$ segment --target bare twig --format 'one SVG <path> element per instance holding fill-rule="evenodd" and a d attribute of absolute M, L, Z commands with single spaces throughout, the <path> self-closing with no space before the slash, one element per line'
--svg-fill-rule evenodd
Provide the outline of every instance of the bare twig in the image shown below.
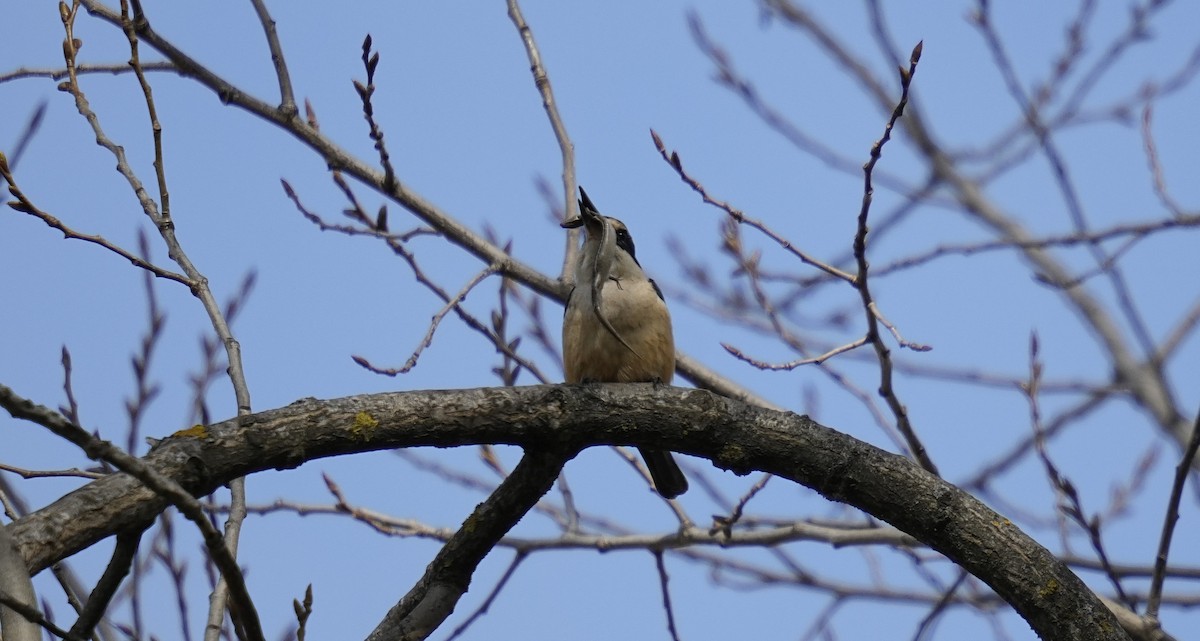
<path fill-rule="evenodd" d="M 71 477 L 92 479 L 103 478 L 106 474 L 73 468 L 64 470 L 31 470 L 2 463 L 0 463 L 0 470 L 11 472 L 17 474 L 26 479 L 37 478 Z"/>
<path fill-rule="evenodd" d="M 1089 226 L 1078 191 L 1051 131 L 1044 121 L 1037 107 L 1028 97 L 1017 76 L 1014 66 L 990 20 L 990 3 L 985 0 L 979 0 L 976 11 L 972 15 L 975 24 L 980 29 L 1011 96 L 1023 113 L 1028 125 L 1028 131 L 1034 135 L 1052 171 L 1053 178 L 1062 197 L 1075 231 L 1080 234 L 1087 234 Z M 1139 310 L 1134 304 L 1122 271 L 1101 245 L 1092 242 L 1087 248 L 1101 273 L 1107 277 L 1118 299 L 1118 305 L 1145 353 L 1153 353 L 1154 342 Z"/>
<path fill-rule="evenodd" d="M 841 42 L 827 29 L 813 18 L 811 13 L 790 0 L 764 0 L 764 7 L 780 17 L 788 24 L 808 33 L 820 46 L 820 50 L 846 71 L 848 75 L 858 81 L 868 95 L 873 98 L 880 111 L 890 111 L 894 106 L 890 92 L 884 83 L 872 74 L 869 65 L 853 55 L 861 49 L 848 46 Z"/>
<path fill-rule="evenodd" d="M 63 386 L 67 404 L 66 406 L 60 406 L 59 410 L 67 419 L 76 424 L 82 425 L 83 422 L 80 417 L 79 410 L 79 406 L 74 394 L 72 382 L 72 363 L 70 353 L 66 345 L 63 345 L 61 351 L 61 359 L 64 375 L 64 382 Z"/>
<path fill-rule="evenodd" d="M 112 557 L 89 597 L 85 608 L 71 628 L 70 634 L 80 638 L 89 637 L 97 624 L 104 615 L 114 595 L 132 566 L 144 530 L 118 533 Z"/>
<path fill-rule="evenodd" d="M 147 303 L 147 329 L 140 342 L 140 349 L 131 359 L 136 387 L 135 396 L 125 400 L 125 407 L 129 422 L 125 450 L 131 453 L 136 453 L 140 434 L 141 422 L 151 403 L 161 391 L 161 387 L 150 380 L 149 369 L 156 348 L 163 334 L 166 318 L 160 310 L 153 279 L 145 271 L 143 282 Z M 150 251 L 146 235 L 139 230 L 138 238 L 139 252 L 149 261 Z"/>
<path fill-rule="evenodd" d="M 231 593 L 237 605 L 238 616 L 252 641 L 262 641 L 263 637 L 257 614 L 236 561 L 218 531 L 208 520 L 200 503 L 175 481 L 158 473 L 141 461 L 109 443 L 96 438 L 77 425 L 72 424 L 55 412 L 16 395 L 9 387 L 0 384 L 0 404 L 15 418 L 39 424 L 82 449 L 91 458 L 105 460 L 134 477 L 175 506 L 200 529 L 209 552 L 231 589 Z"/>
<path fill-rule="evenodd" d="M 1200 300 L 1197 300 L 1170 331 L 1162 341 L 1152 359 L 1156 363 L 1162 364 L 1171 357 L 1178 348 L 1192 333 L 1200 323 Z"/>
<path fill-rule="evenodd" d="M 845 524 L 827 524 L 810 521 L 795 521 L 765 526 L 761 523 L 747 523 L 743 529 L 731 524 L 728 534 L 720 523 L 706 527 L 691 525 L 665 532 L 634 533 L 593 517 L 580 516 L 579 523 L 607 530 L 603 533 L 564 529 L 562 536 L 535 538 L 504 536 L 495 546 L 526 552 L 550 550 L 637 550 L 655 547 L 676 550 L 690 558 L 705 558 L 695 549 L 700 547 L 729 548 L 771 547 L 798 541 L 826 543 L 838 548 L 879 545 L 895 547 L 919 547 L 919 543 L 910 536 L 892 527 Z M 336 499 L 333 505 L 298 504 L 285 501 L 247 507 L 252 514 L 283 512 L 305 515 L 348 516 L 377 532 L 391 537 L 413 537 L 445 542 L 455 533 L 452 529 L 432 526 L 414 519 L 398 518 L 350 503 L 336 484 L 327 478 L 327 486 Z M 1200 569 L 1180 571 L 1172 576 L 1195 578 Z M 1125 572 L 1149 575 L 1149 568 L 1124 567 Z"/>
<path fill-rule="evenodd" d="M 574 147 L 557 107 L 549 77 L 544 65 L 532 31 L 524 18 L 517 0 L 507 0 L 508 16 L 520 34 L 530 65 L 530 70 L 552 128 L 559 146 L 562 158 L 562 177 L 564 208 L 564 220 L 574 220 L 580 216 L 576 192 L 576 178 L 574 158 Z M 560 278 L 572 278 L 575 258 L 579 250 L 578 243 L 579 230 L 573 229 L 567 233 L 567 242 Z"/>
<path fill-rule="evenodd" d="M 669 153 L 661 138 L 655 131 L 651 130 L 651 135 L 656 148 L 664 160 L 674 169 L 681 179 L 702 197 L 703 201 L 720 209 L 740 224 L 746 224 L 758 230 L 804 263 L 812 266 L 834 277 L 850 282 L 854 282 L 854 276 L 831 265 L 825 263 L 807 254 L 795 246 L 792 242 L 770 228 L 762 221 L 748 217 L 729 203 L 713 198 L 701 184 L 684 170 L 679 154 L 673 151 Z"/>
<path fill-rule="evenodd" d="M 498 342 L 506 344 L 515 353 L 523 337 L 508 338 L 510 316 L 508 304 L 510 292 L 514 290 L 511 280 L 502 277 L 499 282 L 497 308 L 491 312 L 491 329 L 496 336 Z M 510 387 L 515 385 L 523 367 L 501 351 L 501 364 L 492 368 L 492 372 L 500 379 L 502 385 Z M 511 243 L 505 248 L 510 249 Z"/>
<path fill-rule="evenodd" d="M 549 381 L 534 363 L 516 352 L 515 347 L 499 337 L 497 333 L 467 311 L 461 303 L 472 289 L 489 276 L 503 271 L 503 263 L 494 263 L 486 267 L 465 285 L 456 295 L 452 296 L 425 274 L 418 263 L 415 255 L 405 244 L 408 239 L 423 232 L 419 231 L 406 234 L 391 234 L 385 229 L 378 228 L 379 217 L 375 218 L 369 217 L 349 185 L 338 171 L 334 171 L 333 180 L 352 205 L 344 211 L 347 215 L 368 230 L 329 225 L 319 216 L 304 206 L 298 195 L 287 181 L 281 181 L 286 194 L 303 216 L 321 228 L 350 233 L 351 228 L 364 235 L 371 235 L 385 242 L 392 251 L 408 263 L 416 280 L 440 298 L 445 304 L 434 316 L 424 338 L 404 365 L 398 368 L 378 367 L 362 356 L 355 355 L 351 358 L 359 365 L 374 373 L 390 376 L 395 376 L 412 370 L 423 351 L 431 344 L 433 336 L 441 321 L 449 311 L 454 311 L 466 325 L 482 335 L 506 357 L 512 359 L 542 382 Z"/>
<path fill-rule="evenodd" d="M 228 358 L 228 375 L 234 389 L 239 415 L 249 414 L 251 408 L 249 391 L 246 383 L 239 344 L 234 337 L 204 275 L 193 265 L 177 239 L 170 211 L 162 149 L 161 131 L 150 87 L 139 67 L 139 38 L 150 30 L 139 1 L 134 0 L 131 18 L 130 3 L 123 2 L 119 16 L 104 8 L 114 24 L 120 26 L 130 43 L 131 62 L 143 91 L 155 142 L 155 166 L 159 189 L 160 203 L 155 203 L 129 164 L 123 148 L 109 139 L 81 89 L 75 68 L 78 45 L 74 35 L 74 24 L 81 2 L 77 0 L 69 10 L 63 3 L 62 20 L 66 34 L 63 50 L 69 78 L 64 88 L 75 98 L 76 108 L 92 128 L 97 144 L 111 152 L 116 159 L 118 172 L 126 179 L 147 216 L 155 225 L 168 248 L 168 254 L 187 274 L 189 288 L 201 301 L 216 332 L 223 342 Z M 234 597 L 242 613 L 234 619 L 248 625 L 246 632 L 254 638 L 262 638 L 257 618 L 234 559 L 240 530 L 239 511 L 234 511 L 226 525 L 226 547 L 219 555 L 208 536 L 211 528 L 192 499 L 184 493 L 174 498 L 192 500 L 190 519 L 200 527 L 222 571 L 222 582 L 213 593 L 210 605 L 209 634 L 215 635 L 225 608 L 225 581 L 237 581 Z M 237 479 L 229 484 L 234 503 L 244 503 L 244 481 Z M 90 3 L 87 10 L 94 11 L 96 7 Z M 214 635 L 207 641 L 216 641 Z"/>
<path fill-rule="evenodd" d="M 281 96 L 279 110 L 286 117 L 295 116 L 298 112 L 284 54 L 277 34 L 275 21 L 270 15 L 263 0 L 250 0 L 264 30 L 278 82 Z"/>
<path fill-rule="evenodd" d="M 767 125 L 799 150 L 812 156 L 831 168 L 846 174 L 859 174 L 862 164 L 853 158 L 843 154 L 803 130 L 765 100 L 752 82 L 738 71 L 728 53 L 708 34 L 698 13 L 693 10 L 687 16 L 689 29 L 698 48 L 716 66 L 716 80 L 739 97 L 747 107 Z M 877 177 L 879 184 L 900 193 L 910 193 L 913 189 L 899 178 L 891 175 L 881 175 Z"/>
<path fill-rule="evenodd" d="M 17 166 L 22 156 L 39 129 L 47 109 L 48 101 L 42 100 L 34 110 L 22 132 L 7 161 L 11 166 L 14 171 Z"/>
<path fill-rule="evenodd" d="M 918 625 L 913 637 L 913 641 L 921 641 L 931 638 L 937 619 L 946 612 L 947 608 L 952 602 L 954 595 L 970 576 L 970 574 L 960 569 L 954 582 L 944 591 L 943 596 L 930 610 Z"/>
<path fill-rule="evenodd" d="M 70 637 L 68 632 L 57 626 L 49 619 L 36 606 L 30 605 L 23 600 L 0 590 L 0 612 L 12 611 L 16 616 L 12 618 L 12 623 L 6 616 L 4 624 L 5 638 L 9 639 L 8 632 L 11 627 L 15 632 L 12 638 L 16 641 L 40 641 L 39 626 L 57 637 L 74 641 L 82 641 L 75 637 Z M 28 624 L 32 624 L 31 629 Z"/>
<path fill-rule="evenodd" d="M 761 256 L 757 251 L 747 255 L 742 242 L 739 224 L 730 217 L 722 226 L 722 251 L 733 258 L 741 272 L 746 275 L 755 301 L 766 317 L 772 332 L 789 347 L 806 356 L 799 359 L 783 363 L 768 363 L 745 355 L 741 350 L 726 343 L 721 344 L 730 354 L 761 369 L 774 371 L 789 370 L 804 364 L 820 364 L 835 355 L 852 350 L 866 344 L 865 339 L 860 339 L 832 349 L 818 357 L 806 357 L 811 352 L 805 345 L 786 325 L 777 307 L 764 287 L 760 264 Z"/>
<path fill-rule="evenodd" d="M 896 419 L 896 426 L 905 439 L 912 454 L 921 466 L 933 474 L 938 474 L 937 469 L 909 421 L 907 410 L 896 394 L 893 383 L 893 368 L 891 354 L 879 331 L 879 323 L 892 328 L 879 314 L 869 287 L 869 265 L 866 253 L 868 218 L 873 197 L 872 173 L 881 156 L 883 147 L 890 139 L 893 128 L 903 113 L 908 101 L 910 85 L 923 49 L 923 42 L 919 42 L 912 50 L 907 68 L 900 66 L 901 96 L 895 105 L 881 137 L 872 147 L 869 161 L 863 166 L 864 180 L 863 195 L 853 247 L 853 251 L 857 265 L 857 273 L 851 282 L 859 292 L 865 312 L 867 329 L 866 340 L 874 346 L 880 369 L 880 383 L 879 394 L 883 396 Z M 903 341 L 892 329 L 901 345 L 921 352 L 928 347 Z"/>
<path fill-rule="evenodd" d="M 487 613 L 493 603 L 523 560 L 527 559 L 528 553 L 524 551 L 518 551 L 500 578 L 481 604 L 467 619 L 457 626 L 447 638 L 446 641 L 452 641 L 460 636 L 477 620 Z"/>
<path fill-rule="evenodd" d="M 866 338 L 862 337 L 851 342 L 833 348 L 818 356 L 808 357 L 782 363 L 773 363 L 764 361 L 748 356 L 740 349 L 722 341 L 721 346 L 734 357 L 750 364 L 759 369 L 775 371 L 784 370 L 791 370 L 803 365 L 812 364 L 821 364 L 837 355 L 851 351 L 867 344 Z"/>
<path fill-rule="evenodd" d="M 440 235 L 436 230 L 422 226 L 403 232 L 391 232 L 386 225 L 386 206 L 381 207 L 380 213 L 372 220 L 361 207 L 348 209 L 346 213 L 359 225 L 348 225 L 329 222 L 304 206 L 300 200 L 298 194 L 287 180 L 281 179 L 281 184 L 287 197 L 291 200 L 302 216 L 314 224 L 322 231 L 335 231 L 350 236 L 365 236 L 374 237 L 389 242 L 407 242 L 419 236 L 435 236 Z M 380 225 L 380 215 L 383 215 L 385 225 Z"/>
<path fill-rule="evenodd" d="M 431 346 L 436 331 L 444 317 L 453 310 L 457 310 L 472 289 L 485 279 L 497 272 L 498 267 L 490 264 L 473 277 L 433 315 L 429 326 L 423 338 L 405 363 L 400 368 L 388 368 L 384 369 L 373 366 L 365 357 L 353 356 L 353 360 L 361 366 L 375 373 L 391 376 L 407 373 L 414 368 L 425 349 Z"/>
<path fill-rule="evenodd" d="M 158 532 L 151 545 L 151 556 L 165 568 L 171 579 L 182 632 L 182 641 L 191 641 L 192 636 L 189 613 L 186 584 L 187 562 L 178 558 L 175 542 L 174 513 L 170 509 L 160 514 L 158 519 L 159 527 Z M 211 564 L 206 562 L 206 566 Z"/>
<path fill-rule="evenodd" d="M 1172 197 L 1167 189 L 1162 165 L 1153 134 L 1152 126 L 1153 108 L 1152 103 L 1147 103 L 1143 109 L 1141 123 L 1141 133 L 1143 141 L 1143 145 L 1152 179 L 1154 191 L 1163 205 L 1171 212 L 1176 220 L 1185 217 L 1186 213 L 1177 201 Z"/>
<path fill-rule="evenodd" d="M 1095 551 L 1106 576 L 1112 584 L 1120 601 L 1132 609 L 1136 607 L 1122 586 L 1121 578 L 1113 569 L 1101 537 L 1099 515 L 1087 518 L 1080 496 L 1073 483 L 1061 473 L 1051 459 L 1046 448 L 1038 395 L 1038 387 L 1043 367 L 1039 359 L 1039 346 L 1037 335 L 1033 334 L 1030 339 L 1029 355 L 1030 369 L 1029 381 L 1024 389 L 1029 402 L 1031 423 L 1035 436 L 1035 449 L 1055 492 L 1061 499 L 1057 511 L 1075 523 L 1088 534 L 1090 543 Z M 1066 536 L 1064 531 L 1063 538 L 1065 548 Z"/>
<path fill-rule="evenodd" d="M 1200 214 L 1185 213 L 1179 218 L 1162 218 L 1143 222 L 1119 223 L 1105 229 L 1089 231 L 1082 234 L 1076 232 L 1033 238 L 1016 239 L 1010 238 L 966 244 L 940 245 L 922 253 L 913 255 L 873 269 L 874 276 L 885 275 L 919 266 L 940 258 L 951 256 L 971 256 L 979 253 L 1010 249 L 1023 250 L 1044 249 L 1054 247 L 1072 247 L 1077 245 L 1098 243 L 1127 236 L 1139 239 L 1167 229 L 1192 228 L 1200 226 Z"/>
<path fill-rule="evenodd" d="M 303 602 L 297 600 L 293 600 L 294 611 L 297 618 L 298 627 L 296 633 L 297 641 L 304 641 L 306 637 L 306 624 L 313 611 L 312 607 L 313 603 L 313 593 L 311 582 L 306 588 L 305 595 Z"/>
<path fill-rule="evenodd" d="M 814 639 L 831 639 L 830 626 L 837 611 L 847 600 L 839 596 L 832 600 L 817 614 L 813 618 L 813 622 L 806 631 L 800 638 L 803 641 L 810 641 Z"/>
<path fill-rule="evenodd" d="M 54 80 L 61 80 L 69 76 L 70 72 L 66 67 L 54 68 L 37 68 L 22 67 L 0 75 L 0 84 L 16 80 L 35 78 L 42 78 Z M 74 67 L 74 71 L 77 75 L 102 74 L 121 75 L 133 72 L 127 61 L 116 63 L 79 63 Z M 164 61 L 142 63 L 143 71 L 178 71 L 173 63 Z"/>
<path fill-rule="evenodd" d="M 91 235 L 78 232 L 69 227 L 56 217 L 37 207 L 27 195 L 19 188 L 3 154 L 0 154 L 0 175 L 8 184 L 8 190 L 17 200 L 8 202 L 9 207 L 21 212 L 29 214 L 41 220 L 48 226 L 61 232 L 65 238 L 80 240 L 98 245 L 124 258 L 132 264 L 157 276 L 178 282 L 191 288 L 193 284 L 191 279 L 179 273 L 164 269 L 150 263 L 123 249 L 98 235 Z"/>
<path fill-rule="evenodd" d="M 372 41 L 371 35 L 367 35 L 362 45 L 362 60 L 366 74 L 366 85 L 356 80 L 353 83 L 362 103 L 363 114 L 369 126 L 369 135 L 379 156 L 381 165 L 384 171 L 384 188 L 389 190 L 394 188 L 396 184 L 396 173 L 384 140 L 385 135 L 375 118 L 374 107 L 371 100 L 375 90 L 374 77 L 376 69 L 380 60 L 379 52 L 371 53 Z M 376 226 L 386 232 L 386 226 L 381 222 L 387 220 L 382 212 Z"/>
<path fill-rule="evenodd" d="M 664 610 L 666 614 L 667 627 L 673 641 L 681 641 L 675 623 L 674 610 L 672 606 L 668 584 L 669 584 L 669 578 L 665 567 L 663 551 L 657 549 L 652 551 L 654 556 L 659 579 Z"/>
<path fill-rule="evenodd" d="M 763 474 L 737 502 L 730 511 L 729 516 L 714 515 L 714 523 L 710 529 L 710 533 L 720 532 L 727 538 L 731 537 L 733 527 L 742 519 L 745 507 L 753 497 L 759 493 L 773 477 L 769 474 Z"/>
<path fill-rule="evenodd" d="M 1152 625 L 1158 626 L 1158 613 L 1162 598 L 1162 593 L 1166 572 L 1168 556 L 1175 527 L 1179 517 L 1179 506 L 1182 496 L 1183 489 L 1200 445 L 1200 413 L 1198 413 L 1193 425 L 1191 437 L 1183 450 L 1183 454 L 1176 471 L 1161 532 L 1158 550 L 1155 558 L 1154 571 L 1151 581 L 1145 616 Z"/>

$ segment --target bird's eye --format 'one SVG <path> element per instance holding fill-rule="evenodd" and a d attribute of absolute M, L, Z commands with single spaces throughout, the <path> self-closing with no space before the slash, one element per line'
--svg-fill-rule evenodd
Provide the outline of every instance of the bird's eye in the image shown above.
<path fill-rule="evenodd" d="M 617 231 L 617 239 L 628 239 L 630 236 L 627 230 L 622 229 Z"/>

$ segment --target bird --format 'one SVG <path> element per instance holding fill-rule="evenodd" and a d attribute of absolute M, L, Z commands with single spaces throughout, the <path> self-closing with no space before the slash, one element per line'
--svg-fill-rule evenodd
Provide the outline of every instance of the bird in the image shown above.
<path fill-rule="evenodd" d="M 670 384 L 675 366 L 675 349 L 670 315 L 660 288 L 645 273 L 636 258 L 634 242 L 626 225 L 620 220 L 601 214 L 580 186 L 580 217 L 561 223 L 564 228 L 584 227 L 586 236 L 575 266 L 575 284 L 569 296 L 564 314 L 562 338 L 565 379 L 568 384 L 602 382 Z M 668 500 L 687 491 L 688 482 L 669 451 L 638 446 L 658 494 Z"/>

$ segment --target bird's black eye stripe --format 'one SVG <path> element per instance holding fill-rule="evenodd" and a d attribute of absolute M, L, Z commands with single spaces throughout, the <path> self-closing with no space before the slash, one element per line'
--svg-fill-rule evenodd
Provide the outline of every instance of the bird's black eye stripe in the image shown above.
<path fill-rule="evenodd" d="M 625 251 L 636 261 L 636 259 L 634 243 L 630 234 L 626 229 L 618 229 L 616 232 L 616 245 Z"/>

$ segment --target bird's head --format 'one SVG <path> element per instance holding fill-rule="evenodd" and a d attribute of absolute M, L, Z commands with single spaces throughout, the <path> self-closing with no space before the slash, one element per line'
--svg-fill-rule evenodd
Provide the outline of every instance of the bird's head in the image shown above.
<path fill-rule="evenodd" d="M 635 247 L 631 236 L 626 225 L 618 219 L 601 214 L 582 187 L 579 188 L 581 197 L 579 201 L 580 216 L 571 220 L 560 223 L 563 228 L 571 229 L 585 227 L 589 238 L 599 240 L 605 224 L 611 226 L 617 248 L 624 251 L 636 264 Z"/>

